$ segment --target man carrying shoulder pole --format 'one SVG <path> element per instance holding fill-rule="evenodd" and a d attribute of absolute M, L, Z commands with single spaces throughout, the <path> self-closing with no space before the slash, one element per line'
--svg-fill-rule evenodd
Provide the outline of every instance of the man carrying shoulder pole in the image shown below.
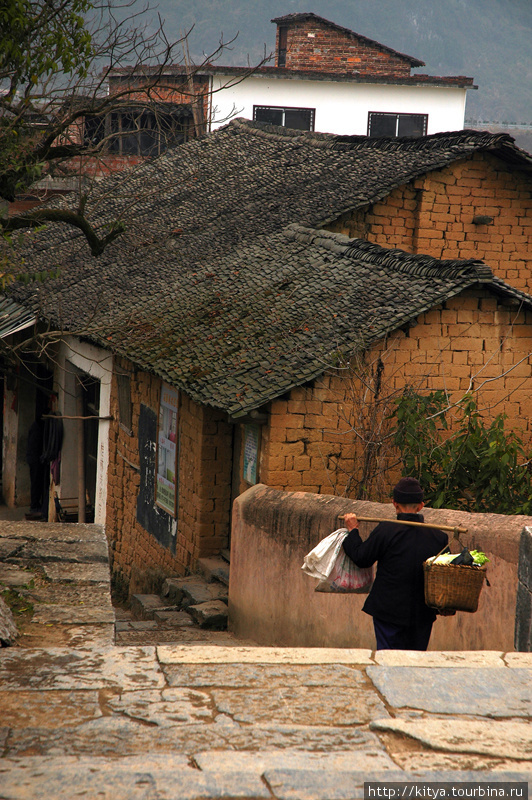
<path fill-rule="evenodd" d="M 397 513 L 397 521 L 380 522 L 365 541 L 361 539 L 358 529 L 358 521 L 355 514 L 344 514 L 345 527 L 350 531 L 343 544 L 344 551 L 359 568 L 369 567 L 378 562 L 374 584 L 363 606 L 363 610 L 373 617 L 374 626 L 378 650 L 387 649 L 426 650 L 428 645 L 436 612 L 425 604 L 423 562 L 439 553 L 448 542 L 448 535 L 437 528 L 425 527 L 403 524 L 409 522 L 423 523 L 423 517 L 420 512 L 424 505 L 422 488 L 415 478 L 405 477 L 398 482 L 393 491 L 393 504 Z"/>

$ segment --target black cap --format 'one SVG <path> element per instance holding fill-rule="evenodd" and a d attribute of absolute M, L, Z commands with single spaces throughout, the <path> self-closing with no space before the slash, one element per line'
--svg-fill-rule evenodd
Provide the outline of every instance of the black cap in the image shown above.
<path fill-rule="evenodd" d="M 402 505 L 415 504 L 423 502 L 423 490 L 417 479 L 410 477 L 404 477 L 399 480 L 393 490 L 393 499 L 398 503 Z"/>

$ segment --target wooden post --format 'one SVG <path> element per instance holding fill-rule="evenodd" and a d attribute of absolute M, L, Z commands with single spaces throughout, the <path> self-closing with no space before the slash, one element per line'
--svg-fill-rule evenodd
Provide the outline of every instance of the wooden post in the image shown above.
<path fill-rule="evenodd" d="M 85 523 L 85 510 L 86 506 L 85 497 L 85 463 L 84 442 L 83 399 L 84 388 L 79 378 L 76 383 L 76 410 L 79 418 L 77 424 L 78 439 L 77 456 L 78 478 L 78 523 Z"/>

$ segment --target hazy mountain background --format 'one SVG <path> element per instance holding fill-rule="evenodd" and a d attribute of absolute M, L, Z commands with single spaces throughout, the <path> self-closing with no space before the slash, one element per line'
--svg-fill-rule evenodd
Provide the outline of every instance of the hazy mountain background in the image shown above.
<path fill-rule="evenodd" d="M 255 64 L 261 57 L 265 45 L 269 53 L 274 47 L 276 26 L 270 22 L 271 18 L 289 13 L 309 11 L 426 62 L 426 66 L 415 71 L 436 75 L 465 75 L 473 77 L 480 89 L 468 92 L 466 118 L 470 120 L 532 125 L 532 0 L 271 0 L 267 3 L 257 0 L 155 0 L 158 11 L 165 20 L 167 33 L 176 40 L 182 32 L 194 27 L 188 42 L 193 61 L 215 49 L 222 33 L 226 41 L 238 34 L 238 38 L 216 63 L 243 65 L 249 60 Z"/>

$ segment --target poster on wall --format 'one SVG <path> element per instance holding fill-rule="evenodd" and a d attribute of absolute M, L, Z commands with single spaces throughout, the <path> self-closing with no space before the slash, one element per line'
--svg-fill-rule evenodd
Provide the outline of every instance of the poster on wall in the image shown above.
<path fill-rule="evenodd" d="M 172 515 L 176 514 L 177 494 L 178 408 L 179 395 L 178 391 L 162 383 L 159 411 L 159 416 L 157 450 L 157 468 L 155 492 L 156 504 Z"/>
<path fill-rule="evenodd" d="M 243 471 L 243 477 L 245 481 L 251 484 L 257 484 L 257 478 L 258 451 L 259 435 L 259 426 L 255 425 L 245 425 L 244 434 L 244 448 Z"/>

